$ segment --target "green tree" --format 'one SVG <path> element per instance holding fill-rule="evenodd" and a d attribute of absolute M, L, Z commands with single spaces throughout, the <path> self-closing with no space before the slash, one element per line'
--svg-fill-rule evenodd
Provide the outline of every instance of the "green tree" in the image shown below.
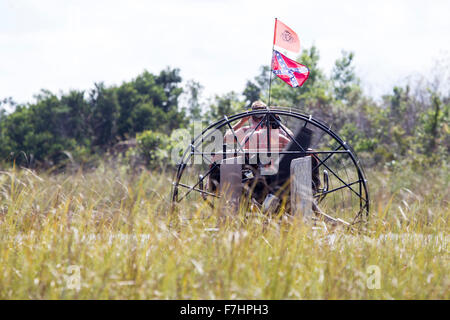
<path fill-rule="evenodd" d="M 354 87 L 359 85 L 359 79 L 356 77 L 354 65 L 353 67 L 354 53 L 352 52 L 342 51 L 342 57 L 336 60 L 332 72 L 331 78 L 333 83 L 335 96 L 336 99 L 339 100 L 347 101 L 350 94 Z"/>
<path fill-rule="evenodd" d="M 249 108 L 254 101 L 259 100 L 260 100 L 261 96 L 261 87 L 251 81 L 247 81 L 246 86 L 243 92 L 243 94 L 245 97 L 246 108 Z"/>
<path fill-rule="evenodd" d="M 443 151 L 439 153 L 443 156 L 448 153 L 450 146 L 448 143 L 448 130 L 449 116 L 448 118 L 450 104 L 443 104 L 442 100 L 436 92 L 431 92 L 431 108 L 422 115 L 423 131 L 422 135 L 423 147 L 425 153 L 429 155 L 437 152 L 439 146 Z"/>
<path fill-rule="evenodd" d="M 207 113 L 208 120 L 216 120 L 224 117 L 225 115 L 228 116 L 243 110 L 245 102 L 241 101 L 238 96 L 236 92 L 232 91 L 223 95 L 216 95 L 213 103 L 211 104 Z"/>
<path fill-rule="evenodd" d="M 189 80 L 186 85 L 186 89 L 188 97 L 187 100 L 190 120 L 196 120 L 200 119 L 202 111 L 202 107 L 200 102 L 200 98 L 203 88 L 203 86 L 198 82 L 193 80 Z"/>
<path fill-rule="evenodd" d="M 106 88 L 104 83 L 96 83 L 94 89 L 91 90 L 89 94 L 89 100 L 88 102 L 90 106 L 89 124 L 92 142 L 92 146 L 97 146 L 102 149 L 106 149 L 118 141 L 118 121 L 120 113 L 120 107 L 117 96 L 117 90 L 114 88 Z"/>

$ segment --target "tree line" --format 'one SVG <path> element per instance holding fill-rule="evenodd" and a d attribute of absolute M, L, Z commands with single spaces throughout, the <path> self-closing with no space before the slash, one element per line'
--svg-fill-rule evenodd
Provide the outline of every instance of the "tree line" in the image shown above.
<path fill-rule="evenodd" d="M 202 84 L 192 80 L 183 85 L 179 69 L 166 68 L 156 75 L 145 71 L 134 79 L 117 86 L 108 86 L 104 83 L 96 83 L 91 90 L 73 90 L 59 95 L 43 89 L 37 96 L 35 103 L 15 104 L 13 98 L 0 99 L 0 166 L 7 166 L 13 163 L 24 166 L 47 167 L 66 163 L 68 158 L 85 164 L 108 154 L 114 147 L 124 141 L 137 140 L 136 147 L 130 154 L 143 156 L 147 165 L 153 165 L 167 156 L 167 152 L 158 154 L 152 151 L 170 148 L 170 135 L 174 129 L 188 127 L 192 121 L 202 119 L 206 122 L 244 110 L 255 100 L 267 101 L 270 67 L 261 67 L 260 73 L 246 83 L 244 90 L 240 93 L 233 91 L 202 102 Z M 431 83 L 424 81 L 414 84 L 394 86 L 391 92 L 378 101 L 364 94 L 354 68 L 354 53 L 344 51 L 328 77 L 318 66 L 320 57 L 318 49 L 314 46 L 303 51 L 297 60 L 310 68 L 310 77 L 302 88 L 293 89 L 277 79 L 272 80 L 271 104 L 299 109 L 333 125 L 334 129 L 350 143 L 367 164 L 387 166 L 402 165 L 406 162 L 421 166 L 447 161 L 450 147 L 449 122 L 450 94 L 442 92 L 438 86 L 446 79 L 438 79 Z M 13 106 L 13 112 L 6 112 L 5 105 Z M 181 97 L 185 98 L 182 106 Z"/>

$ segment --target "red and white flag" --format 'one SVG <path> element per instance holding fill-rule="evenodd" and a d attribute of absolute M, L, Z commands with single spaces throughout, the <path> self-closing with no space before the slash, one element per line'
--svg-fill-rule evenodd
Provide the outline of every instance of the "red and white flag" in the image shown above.
<path fill-rule="evenodd" d="M 282 80 L 292 87 L 301 87 L 306 80 L 308 79 L 310 71 L 307 67 L 295 61 L 288 58 L 279 52 L 275 50 L 273 51 L 272 66 L 272 72 L 276 75 Z"/>
<path fill-rule="evenodd" d="M 282 22 L 276 18 L 275 24 L 274 37 L 274 45 L 289 51 L 296 53 L 300 53 L 300 41 L 298 35 L 290 28 Z"/>

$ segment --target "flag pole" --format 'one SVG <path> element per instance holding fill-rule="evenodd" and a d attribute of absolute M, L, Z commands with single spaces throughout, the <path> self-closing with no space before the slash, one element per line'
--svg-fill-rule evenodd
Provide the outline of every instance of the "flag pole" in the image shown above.
<path fill-rule="evenodd" d="M 276 28 L 277 18 L 275 18 L 274 32 L 274 36 L 272 50 L 270 64 L 269 86 L 268 103 L 268 107 L 270 108 L 271 89 L 272 73 L 272 63 L 274 47 L 275 40 L 276 34 Z"/>

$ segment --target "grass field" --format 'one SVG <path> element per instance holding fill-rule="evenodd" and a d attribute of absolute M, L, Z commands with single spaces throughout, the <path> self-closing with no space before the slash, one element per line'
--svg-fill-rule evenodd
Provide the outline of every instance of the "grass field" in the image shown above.
<path fill-rule="evenodd" d="M 178 213 L 169 214 L 171 174 L 145 171 L 139 174 L 130 174 L 123 168 L 105 166 L 88 173 L 76 172 L 65 174 L 36 173 L 25 169 L 13 169 L 0 173 L 0 299 L 314 299 L 450 299 L 448 234 L 449 204 L 449 173 L 447 168 L 436 168 L 430 171 L 416 172 L 406 169 L 395 172 L 367 170 L 372 201 L 371 219 L 367 229 L 360 232 L 341 230 L 327 230 L 304 225 L 300 219 L 266 219 L 261 217 L 245 220 L 242 215 L 220 222 L 216 213 L 201 203 L 190 203 Z"/>

